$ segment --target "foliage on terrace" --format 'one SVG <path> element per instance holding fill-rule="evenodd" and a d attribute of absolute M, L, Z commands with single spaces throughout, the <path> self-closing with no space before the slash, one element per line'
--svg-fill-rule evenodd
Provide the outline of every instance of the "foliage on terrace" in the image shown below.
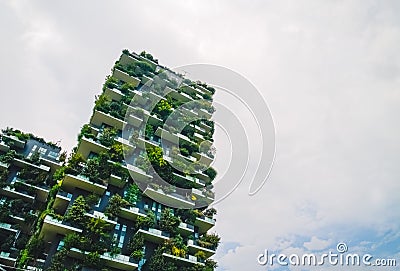
<path fill-rule="evenodd" d="M 20 140 L 26 142 L 26 141 L 31 139 L 47 145 L 54 148 L 61 150 L 61 149 L 57 144 L 52 142 L 48 142 L 42 138 L 30 133 L 25 133 L 17 129 L 16 129 L 8 127 L 7 128 L 2 130 L 1 132 L 6 135 L 10 136 L 14 136 Z M 2 139 L 7 143 L 8 143 L 8 139 L 4 138 Z"/>
<path fill-rule="evenodd" d="M 167 260 L 163 255 L 163 253 L 167 253 L 173 255 L 177 257 L 181 257 L 186 254 L 186 250 L 185 246 L 179 239 L 175 239 L 159 246 L 155 250 L 153 255 L 145 265 L 147 266 L 149 271 L 159 271 L 159 267 L 162 266 L 164 271 L 213 271 L 217 267 L 217 263 L 211 259 L 204 260 L 205 257 L 199 257 L 196 259 L 200 262 L 204 262 L 204 266 L 197 264 L 191 267 L 187 267 L 179 266 L 172 262 Z"/>
<path fill-rule="evenodd" d="M 129 202 L 124 199 L 118 194 L 114 194 L 110 199 L 104 213 L 107 216 L 110 218 L 114 218 L 118 216 L 120 214 L 121 208 L 126 207 L 129 205 Z"/>
<path fill-rule="evenodd" d="M 123 100 L 119 101 L 113 101 L 108 98 L 105 94 L 102 94 L 96 98 L 94 110 L 98 110 L 104 113 L 109 114 L 114 117 L 120 119 L 124 119 L 125 117 L 128 106 L 127 105 Z"/>

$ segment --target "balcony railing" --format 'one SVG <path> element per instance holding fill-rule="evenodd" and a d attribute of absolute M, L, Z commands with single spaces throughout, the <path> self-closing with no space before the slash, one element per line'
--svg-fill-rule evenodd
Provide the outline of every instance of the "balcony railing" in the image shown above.
<path fill-rule="evenodd" d="M 41 236 L 43 236 L 46 240 L 46 237 L 50 237 L 55 234 L 59 234 L 66 235 L 70 233 L 82 233 L 82 230 L 73 226 L 71 223 L 61 220 L 56 219 L 49 215 L 46 215 L 41 232 Z"/>
<path fill-rule="evenodd" d="M 204 266 L 204 263 L 201 261 L 196 257 L 191 255 L 187 255 L 184 257 L 180 257 L 167 253 L 165 253 L 161 254 L 169 260 L 177 263 L 180 265 L 184 265 L 188 266 L 193 265 L 199 265 Z"/>
<path fill-rule="evenodd" d="M 144 192 L 146 195 L 155 200 L 159 201 L 159 202 L 169 206 L 179 206 L 182 208 L 191 208 L 195 206 L 195 203 L 191 200 L 184 196 L 174 192 L 170 193 L 166 193 L 159 188 L 160 189 L 156 189 L 149 187 L 147 187 Z"/>
<path fill-rule="evenodd" d="M 76 176 L 71 174 L 67 174 L 64 178 L 62 185 L 63 189 L 73 191 L 76 187 L 85 190 L 89 192 L 93 192 L 99 195 L 103 194 L 107 188 L 105 185 L 96 183 L 90 181 L 88 177 L 82 175 L 78 175 Z"/>
<path fill-rule="evenodd" d="M 188 240 L 188 242 L 187 244 L 189 252 L 193 254 L 198 253 L 196 252 L 201 251 L 207 256 L 205 257 L 210 257 L 216 253 L 216 249 L 214 248 L 208 248 L 200 245 L 198 241 L 196 240 Z"/>
<path fill-rule="evenodd" d="M 136 234 L 142 234 L 146 240 L 151 242 L 154 243 L 161 244 L 165 242 L 167 239 L 168 241 L 170 236 L 168 232 L 164 232 L 160 230 L 152 228 L 142 227 L 144 228 L 139 229 Z"/>
<path fill-rule="evenodd" d="M 195 226 L 197 226 L 200 234 L 202 234 L 206 232 L 210 229 L 215 226 L 215 220 L 205 216 L 200 216 L 202 217 L 197 217 L 195 222 Z"/>

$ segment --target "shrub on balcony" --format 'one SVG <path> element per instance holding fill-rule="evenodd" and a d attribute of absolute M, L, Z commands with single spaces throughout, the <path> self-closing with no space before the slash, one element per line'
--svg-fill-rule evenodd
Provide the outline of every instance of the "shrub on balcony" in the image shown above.
<path fill-rule="evenodd" d="M 121 208 L 126 207 L 130 204 L 118 194 L 114 194 L 110 199 L 107 206 L 105 210 L 105 215 L 106 215 L 111 218 L 117 217 L 119 214 L 121 210 Z"/>
<path fill-rule="evenodd" d="M 116 85 L 117 87 L 118 79 L 115 78 L 111 76 L 107 76 L 106 79 L 105 83 L 103 87 L 103 90 L 105 90 L 105 88 L 109 88 L 111 89 L 115 87 Z"/>
<path fill-rule="evenodd" d="M 155 216 L 154 212 L 150 211 L 149 211 L 145 217 L 139 216 L 137 219 L 136 223 L 136 227 L 137 229 L 144 228 L 153 228 L 155 225 Z"/>
<path fill-rule="evenodd" d="M 83 137 L 90 139 L 95 139 L 95 135 L 93 133 L 91 126 L 89 124 L 85 124 L 81 129 L 81 131 L 79 135 L 78 136 L 78 141 L 80 142 Z"/>
<path fill-rule="evenodd" d="M 18 138 L 18 139 L 22 141 L 26 141 L 30 139 L 32 135 L 24 133 L 19 130 L 8 127 L 7 128 L 2 130 L 2 134 L 3 133 L 9 136 L 14 136 Z"/>
<path fill-rule="evenodd" d="M 7 163 L 5 164 L 10 164 L 14 159 L 15 158 L 20 158 L 18 159 L 24 158 L 14 150 L 11 150 L 6 153 L 2 155 L 0 155 L 0 162 Z"/>
<path fill-rule="evenodd" d="M 200 261 L 203 261 L 207 258 L 205 253 L 203 251 L 200 251 L 196 252 L 194 256 Z"/>
<path fill-rule="evenodd" d="M 141 194 L 141 192 L 138 186 L 134 183 L 132 184 L 130 184 L 127 190 L 124 199 L 132 205 L 136 205 L 137 202 L 139 202 Z"/>
<path fill-rule="evenodd" d="M 81 239 L 81 244 L 85 250 L 90 251 L 106 251 L 109 246 L 110 242 L 110 234 L 109 225 L 104 219 L 97 217 L 93 217 L 85 221 L 83 237 L 84 236 L 83 242 Z"/>
<path fill-rule="evenodd" d="M 158 63 L 158 60 L 153 57 L 150 53 L 145 53 L 147 52 L 143 51 L 140 53 L 140 57 L 141 56 L 148 59 L 148 60 L 153 61 L 153 62 Z"/>
<path fill-rule="evenodd" d="M 9 170 L 5 170 L 0 173 L 0 189 L 5 188 L 8 184 L 7 179 L 8 181 L 9 172 L 10 174 Z"/>
<path fill-rule="evenodd" d="M 114 140 L 117 134 L 117 130 L 113 128 L 105 128 L 102 132 L 99 138 L 99 142 L 103 145 L 107 147 L 110 147 L 114 142 Z"/>
<path fill-rule="evenodd" d="M 98 183 L 99 182 L 101 182 L 100 179 L 101 176 L 99 170 L 100 167 L 98 158 L 91 158 L 93 159 L 88 159 L 88 160 L 85 167 L 83 169 L 82 174 L 88 177 L 90 181 Z"/>
<path fill-rule="evenodd" d="M 164 121 L 166 120 L 172 111 L 172 107 L 170 103 L 169 105 L 169 102 L 164 100 L 160 100 L 157 104 L 153 110 L 153 111 L 158 117 Z"/>
<path fill-rule="evenodd" d="M 130 252 L 130 256 L 136 260 L 140 260 L 144 255 L 143 251 L 144 243 L 144 236 L 143 238 L 142 234 L 138 233 L 131 237 L 131 238 L 128 244 L 128 249 L 131 253 Z"/>
<path fill-rule="evenodd" d="M 178 217 L 179 216 L 183 222 L 190 224 L 194 224 L 196 220 L 197 215 L 195 211 L 197 211 L 197 209 L 193 210 L 194 209 L 179 209 L 175 211 Z"/>
<path fill-rule="evenodd" d="M 156 249 L 155 249 L 154 253 L 151 257 L 148 262 L 148 265 L 149 271 L 159 271 L 161 266 L 163 271 L 178 271 L 178 268 L 174 263 L 166 261 L 163 255 L 162 255 L 164 252 L 166 247 L 160 246 Z"/>
<path fill-rule="evenodd" d="M 170 209 L 168 208 L 167 208 L 162 211 L 159 223 L 159 226 L 160 230 L 168 232 L 173 236 L 177 233 L 177 229 L 181 222 L 180 218 L 175 216 L 172 214 Z"/>
<path fill-rule="evenodd" d="M 0 221 L 4 221 L 4 220 L 8 219 L 11 214 L 10 208 L 8 204 L 6 203 L 2 203 L 2 205 L 0 205 Z"/>
<path fill-rule="evenodd" d="M 90 210 L 90 208 L 85 199 L 82 195 L 81 195 L 76 198 L 76 199 L 66 215 L 65 216 L 65 220 L 70 222 L 76 225 L 81 226 L 84 224 L 86 212 Z"/>
<path fill-rule="evenodd" d="M 102 265 L 101 264 L 100 256 L 99 252 L 95 251 L 93 252 L 89 252 L 84 258 L 84 265 L 89 266 L 87 267 L 101 268 Z"/>
<path fill-rule="evenodd" d="M 45 247 L 45 243 L 43 239 L 35 236 L 33 236 L 29 241 L 25 249 L 21 251 L 18 267 L 24 267 L 27 262 L 38 258 L 44 253 Z"/>
<path fill-rule="evenodd" d="M 68 161 L 68 163 L 65 169 L 65 174 L 72 174 L 76 175 L 77 174 L 82 170 L 81 163 L 83 163 L 85 161 L 80 153 L 72 153 Z"/>
<path fill-rule="evenodd" d="M 200 246 L 211 249 L 213 249 L 215 250 L 218 246 L 220 242 L 220 238 L 221 239 L 217 234 L 213 233 L 214 234 L 205 234 L 199 238 L 198 242 Z"/>
<path fill-rule="evenodd" d="M 215 208 L 211 208 L 209 209 L 205 209 L 207 210 L 203 211 L 203 214 L 207 217 L 212 219 L 214 216 L 215 215 L 217 214 L 217 210 Z"/>
<path fill-rule="evenodd" d="M 113 163 L 111 166 L 111 174 L 116 175 L 114 176 L 119 176 L 121 178 L 122 182 L 125 182 L 129 177 L 129 173 L 127 169 L 123 168 L 121 163 Z"/>
<path fill-rule="evenodd" d="M 150 139 L 154 134 L 156 130 L 156 127 L 149 123 L 146 123 L 145 134 L 145 139 Z"/>
<path fill-rule="evenodd" d="M 109 113 L 110 109 L 111 100 L 104 94 L 99 95 L 101 96 L 96 96 L 96 98 L 94 110 L 98 110 L 103 112 L 105 113 Z"/>
<path fill-rule="evenodd" d="M 212 180 L 214 180 L 217 174 L 217 172 L 214 168 L 210 167 L 208 168 L 203 172 Z"/>
<path fill-rule="evenodd" d="M 190 156 L 193 152 L 198 152 L 199 150 L 199 146 L 193 143 L 185 142 L 187 141 L 180 140 L 179 145 L 180 149 L 185 148 L 189 153 Z"/>
<path fill-rule="evenodd" d="M 169 253 L 175 256 L 185 258 L 186 254 L 188 253 L 188 249 L 184 242 L 183 238 L 178 234 L 178 235 L 173 238 L 168 240 L 164 243 L 163 247 L 166 253 Z"/>
<path fill-rule="evenodd" d="M 124 148 L 122 144 L 117 142 L 116 142 L 110 147 L 109 156 L 110 154 L 110 159 L 115 162 L 121 162 L 124 158 Z"/>
<path fill-rule="evenodd" d="M 148 158 L 141 155 L 141 156 L 138 157 L 135 162 L 136 166 L 145 172 L 148 173 L 150 168 L 151 164 Z"/>

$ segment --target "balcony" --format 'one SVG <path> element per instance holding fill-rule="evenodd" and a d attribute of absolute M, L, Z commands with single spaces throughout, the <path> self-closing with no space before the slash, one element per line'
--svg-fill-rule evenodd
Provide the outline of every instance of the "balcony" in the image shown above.
<path fill-rule="evenodd" d="M 123 96 L 125 96 L 121 91 L 115 88 L 106 88 L 104 91 L 104 95 L 105 95 L 112 100 L 119 101 L 121 100 Z"/>
<path fill-rule="evenodd" d="M 79 188 L 89 192 L 93 192 L 99 195 L 103 195 L 107 188 L 107 186 L 100 184 L 95 183 L 90 181 L 88 177 L 80 175 L 76 176 L 75 175 L 67 174 L 64 178 L 62 182 L 62 188 L 71 192 L 74 191 L 75 188 Z"/>
<path fill-rule="evenodd" d="M 119 216 L 126 219 L 133 221 L 136 221 L 138 217 L 146 217 L 146 213 L 138 208 L 130 206 L 131 207 L 123 208 L 122 209 L 121 207 Z"/>
<path fill-rule="evenodd" d="M 62 163 L 58 161 L 51 160 L 43 157 L 41 157 L 40 160 L 41 163 L 46 166 L 50 167 L 50 169 L 54 171 L 58 169 L 60 166 L 61 168 Z"/>
<path fill-rule="evenodd" d="M 120 143 L 126 147 L 126 151 L 128 150 L 132 151 L 136 148 L 135 147 L 129 140 L 119 136 L 115 138 L 115 142 L 116 140 L 119 144 Z"/>
<path fill-rule="evenodd" d="M 112 174 L 111 174 L 108 182 L 109 184 L 119 188 L 123 188 L 127 181 L 128 180 L 124 180 L 119 176 Z"/>
<path fill-rule="evenodd" d="M 0 263 L 7 266 L 14 266 L 18 257 L 19 257 L 19 252 L 18 250 L 14 250 L 9 252 L 3 251 L 0 252 Z"/>
<path fill-rule="evenodd" d="M 204 216 L 202 217 L 197 217 L 195 222 L 195 226 L 197 226 L 200 234 L 204 234 L 205 233 L 213 227 L 214 227 L 216 222 L 214 219 Z"/>
<path fill-rule="evenodd" d="M 207 155 L 208 154 L 200 153 L 193 153 L 192 155 L 195 157 L 204 164 L 208 166 L 213 162 L 213 158 Z"/>
<path fill-rule="evenodd" d="M 0 170 L 7 170 L 9 168 L 10 164 L 5 164 L 7 163 L 0 162 Z"/>
<path fill-rule="evenodd" d="M 140 81 L 141 80 L 137 78 L 129 75 L 129 74 L 117 68 L 116 67 L 113 71 L 113 77 L 114 77 L 123 81 L 131 84 L 135 87 L 136 87 L 139 85 Z"/>
<path fill-rule="evenodd" d="M 192 240 L 188 240 L 187 246 L 190 254 L 195 254 L 199 251 L 200 251 L 204 252 L 207 258 L 208 258 L 212 256 L 216 253 L 216 251 L 211 249 L 200 246 L 197 242 L 198 241 Z"/>
<path fill-rule="evenodd" d="M 26 187 L 28 191 L 34 191 L 35 194 L 36 192 L 36 199 L 41 202 L 46 202 L 49 192 L 49 188 L 45 185 L 35 185 L 26 183 L 25 181 L 20 179 L 16 177 L 15 176 L 11 183 L 12 184 L 13 184 L 17 183 Z"/>
<path fill-rule="evenodd" d="M 193 195 L 198 199 L 202 199 L 208 203 L 206 204 L 211 204 L 214 200 L 214 196 L 213 192 L 209 191 L 202 191 L 198 189 L 193 188 L 192 191 L 192 195 Z"/>
<path fill-rule="evenodd" d="M 194 232 L 194 226 L 186 223 L 181 222 L 178 228 L 179 233 L 183 236 L 188 236 L 193 234 Z"/>
<path fill-rule="evenodd" d="M 105 253 L 99 257 L 104 261 L 106 265 L 112 268 L 129 271 L 132 270 L 137 270 L 138 266 L 138 265 L 134 260 L 134 259 L 128 256 L 120 254 L 115 255 L 111 255 L 108 253 Z"/>
<path fill-rule="evenodd" d="M 155 133 L 157 136 L 165 140 L 169 141 L 173 143 L 179 143 L 179 140 L 183 140 L 189 143 L 193 143 L 189 138 L 181 134 L 175 134 L 168 131 L 160 127 L 158 127 Z"/>
<path fill-rule="evenodd" d="M 53 206 L 53 208 L 58 212 L 56 213 L 64 214 L 72 198 L 72 194 L 63 191 L 59 191 L 56 196 L 55 199 Z"/>
<path fill-rule="evenodd" d="M 26 144 L 26 142 L 18 139 L 17 137 L 11 135 L 11 136 L 4 134 L 2 135 L 3 139 L 7 139 L 13 142 L 15 147 L 22 149 L 24 149 Z"/>
<path fill-rule="evenodd" d="M 93 210 L 88 213 L 84 214 L 87 216 L 91 218 L 99 218 L 103 220 L 108 223 L 107 228 L 112 229 L 117 225 L 116 219 L 114 220 L 109 219 L 105 214 L 101 212 L 95 211 L 94 212 Z"/>
<path fill-rule="evenodd" d="M 127 123 L 135 127 L 140 127 L 141 123 L 142 125 L 143 120 L 137 116 L 133 115 L 135 114 L 129 114 L 131 115 L 127 116 Z"/>
<path fill-rule="evenodd" d="M 198 115 L 203 118 L 208 119 L 208 120 L 211 119 L 212 115 L 213 114 L 209 112 L 203 108 L 202 108 L 198 111 Z"/>
<path fill-rule="evenodd" d="M 4 223 L 0 222 L 0 230 L 6 231 L 14 234 L 18 232 L 19 231 L 17 227 L 17 225 L 13 225 L 6 223 Z"/>
<path fill-rule="evenodd" d="M 189 102 L 193 100 L 191 96 L 183 92 L 180 92 L 176 90 L 169 88 L 171 87 L 166 87 L 164 92 L 176 100 L 184 102 Z"/>
<path fill-rule="evenodd" d="M 152 84 L 154 80 L 152 78 L 145 75 L 143 75 L 141 81 L 141 82 L 144 86 L 147 82 L 147 85 L 151 85 Z"/>
<path fill-rule="evenodd" d="M 148 140 L 143 137 L 139 137 L 138 140 L 138 142 L 137 147 L 143 150 L 146 148 L 146 145 L 153 147 L 160 147 L 161 145 L 161 143 L 153 140 Z"/>
<path fill-rule="evenodd" d="M 196 88 L 197 89 L 199 93 L 205 93 L 211 96 L 213 95 L 211 91 L 204 87 L 199 85 L 197 85 Z"/>
<path fill-rule="evenodd" d="M 125 167 L 127 168 L 131 176 L 134 180 L 145 181 L 147 181 L 153 178 L 152 176 L 147 174 L 146 172 L 139 168 L 133 165 L 129 164 L 128 163 Z"/>
<path fill-rule="evenodd" d="M 147 103 L 148 99 L 144 97 L 143 96 L 142 92 L 141 92 L 137 90 L 134 90 L 132 91 L 134 95 L 132 101 L 138 102 L 139 104 L 144 105 Z"/>
<path fill-rule="evenodd" d="M 205 141 L 205 137 L 204 139 L 203 135 L 200 134 L 196 132 L 195 131 L 194 136 L 195 140 L 198 142 L 200 142 Z"/>
<path fill-rule="evenodd" d="M 117 129 L 122 130 L 126 122 L 122 120 L 112 116 L 111 115 L 98 110 L 95 110 L 91 118 L 90 123 L 95 126 L 97 127 L 101 127 L 103 123 L 104 124 L 108 124 L 107 125 L 115 127 Z"/>
<path fill-rule="evenodd" d="M 81 154 L 85 158 L 83 159 L 87 159 L 90 153 L 93 152 L 98 153 L 98 154 L 104 151 L 107 151 L 111 148 L 106 147 L 103 145 L 95 141 L 95 140 L 84 137 L 80 141 L 77 152 Z"/>
<path fill-rule="evenodd" d="M 194 184 L 198 187 L 203 187 L 205 186 L 205 182 L 202 180 L 198 178 L 192 176 L 186 175 L 184 176 L 180 174 L 174 172 L 173 175 L 182 180 L 186 182 L 190 182 Z"/>
<path fill-rule="evenodd" d="M 210 132 L 212 128 L 213 127 L 211 127 L 203 122 L 202 122 L 198 125 L 205 130 L 205 131 Z"/>
<path fill-rule="evenodd" d="M 17 158 L 14 158 L 14 165 L 15 165 L 21 168 L 28 167 L 29 167 L 41 170 L 42 171 L 49 172 L 51 168 L 45 165 L 36 165 L 31 163 L 27 161 L 22 160 Z"/>
<path fill-rule="evenodd" d="M 186 84 L 182 84 L 181 89 L 181 90 L 186 92 L 187 93 L 191 94 L 195 94 L 199 91 L 195 90 L 197 89 L 193 87 Z"/>
<path fill-rule="evenodd" d="M 152 243 L 161 244 L 168 240 L 169 240 L 169 234 L 160 230 L 159 230 L 152 228 L 149 228 L 145 229 L 139 229 L 136 234 L 142 234 L 144 238 L 144 239 Z"/>
<path fill-rule="evenodd" d="M 100 259 L 104 265 L 121 270 L 131 271 L 132 270 L 137 270 L 138 266 L 138 265 L 131 257 L 119 254 L 111 256 L 110 253 L 105 253 L 100 255 Z M 71 256 L 77 259 L 84 259 L 85 254 L 86 255 L 90 253 L 89 252 L 80 250 L 80 249 L 75 248 L 71 248 L 69 252 Z"/>
<path fill-rule="evenodd" d="M 4 152 L 8 152 L 10 149 L 10 147 L 6 144 L 4 143 L 6 142 L 0 141 L 0 151 Z"/>
<path fill-rule="evenodd" d="M 4 187 L 6 188 L 0 189 L 0 193 L 8 197 L 21 199 L 25 202 L 30 203 L 34 203 L 36 197 L 26 191 L 20 190 L 18 191 L 17 189 L 8 187 Z"/>
<path fill-rule="evenodd" d="M 155 190 L 155 189 L 148 187 L 144 190 L 144 194 L 145 194 L 151 198 L 163 204 L 168 206 L 172 206 L 182 208 L 191 208 L 195 207 L 195 203 L 183 196 L 176 193 L 173 193 L 167 194 L 163 191 L 160 189 Z"/>
<path fill-rule="evenodd" d="M 52 241 L 57 234 L 65 235 L 73 233 L 82 233 L 82 230 L 78 228 L 72 226 L 70 223 L 56 219 L 50 216 L 51 215 L 46 215 L 43 224 L 40 235 L 42 237 L 47 241 Z"/>
<path fill-rule="evenodd" d="M 197 259 L 197 257 L 191 255 L 187 255 L 185 258 L 172 255 L 167 253 L 163 253 L 162 255 L 166 258 L 166 260 L 173 262 L 179 266 L 190 266 L 197 265 L 204 266 L 205 264 L 201 262 Z"/>

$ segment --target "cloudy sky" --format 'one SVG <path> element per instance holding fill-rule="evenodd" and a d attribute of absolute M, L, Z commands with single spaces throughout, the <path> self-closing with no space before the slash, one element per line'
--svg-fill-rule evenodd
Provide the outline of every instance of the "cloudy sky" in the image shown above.
<path fill-rule="evenodd" d="M 216 257 L 220 270 L 267 270 L 266 266 L 259 266 L 255 258 L 266 249 L 280 253 L 335 252 L 338 242 L 345 242 L 352 253 L 369 253 L 378 258 L 395 258 L 400 265 L 400 181 L 400 129 L 399 125 L 400 107 L 400 32 L 399 1 L 340 0 L 312 1 L 167 0 L 161 1 L 39 1 L 0 0 L 1 37 L 0 66 L 1 94 L 0 127 L 12 126 L 61 143 L 67 149 L 73 148 L 79 128 L 89 120 L 95 96 L 100 93 L 103 82 L 124 47 L 137 52 L 145 50 L 153 54 L 162 64 L 173 67 L 195 63 L 212 63 L 235 70 L 253 83 L 265 98 L 274 117 L 276 129 L 276 160 L 270 179 L 260 192 L 251 198 L 245 184 L 216 206 L 219 212 L 216 230 L 222 237 L 223 242 Z M 229 151 L 222 136 L 215 141 L 219 152 Z M 386 267 L 377 267 L 373 270 L 391 270 Z M 367 266 L 354 270 L 370 270 Z M 249 145 L 254 139 L 250 134 Z"/>

